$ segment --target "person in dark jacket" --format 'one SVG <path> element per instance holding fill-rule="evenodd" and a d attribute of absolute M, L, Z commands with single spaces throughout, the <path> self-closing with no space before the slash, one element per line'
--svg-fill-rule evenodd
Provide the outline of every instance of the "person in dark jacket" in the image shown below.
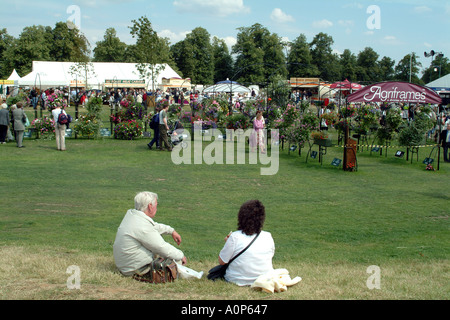
<path fill-rule="evenodd" d="M 154 134 L 154 136 L 152 140 L 148 145 L 149 149 L 151 150 L 154 144 L 156 143 L 156 147 L 158 150 L 160 145 L 159 142 L 159 111 L 158 109 L 154 110 L 156 111 L 155 115 L 152 117 L 150 126 L 153 130 Z"/>
<path fill-rule="evenodd" d="M 5 144 L 9 125 L 10 123 L 10 119 L 9 112 L 7 109 L 7 104 L 2 104 L 0 107 L 0 144 Z"/>
<path fill-rule="evenodd" d="M 446 162 L 450 162 L 449 154 L 450 146 L 450 121 L 449 123 L 448 121 L 447 126 L 441 133 L 440 139 L 444 150 L 444 161 Z"/>

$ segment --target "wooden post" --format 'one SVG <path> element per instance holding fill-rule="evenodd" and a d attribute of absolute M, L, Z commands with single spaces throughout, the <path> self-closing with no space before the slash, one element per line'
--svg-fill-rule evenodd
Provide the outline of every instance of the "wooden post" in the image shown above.
<path fill-rule="evenodd" d="M 343 157 L 344 161 L 343 170 L 346 171 L 347 167 L 347 161 L 348 163 L 347 154 L 347 144 L 349 136 L 349 127 L 346 118 L 345 118 L 344 139 L 344 153 Z"/>

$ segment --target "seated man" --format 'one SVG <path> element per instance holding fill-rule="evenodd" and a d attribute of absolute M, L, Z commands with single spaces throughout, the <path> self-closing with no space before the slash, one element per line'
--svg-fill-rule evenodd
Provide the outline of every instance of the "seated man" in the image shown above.
<path fill-rule="evenodd" d="M 171 259 L 181 264 L 186 265 L 186 258 L 182 251 L 169 244 L 162 238 L 161 234 L 171 234 L 176 243 L 180 245 L 181 241 L 181 237 L 172 227 L 154 222 L 153 219 L 157 210 L 157 194 L 149 192 L 141 192 L 135 196 L 135 209 L 128 210 L 117 231 L 115 242 L 113 248 L 113 252 L 116 265 L 122 274 L 126 276 L 143 275 L 152 261 L 158 257 L 166 259 Z"/>

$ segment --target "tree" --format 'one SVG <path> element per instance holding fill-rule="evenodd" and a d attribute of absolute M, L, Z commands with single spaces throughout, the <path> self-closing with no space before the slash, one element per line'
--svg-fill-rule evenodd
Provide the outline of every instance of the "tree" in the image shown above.
<path fill-rule="evenodd" d="M 332 53 L 332 45 L 335 43 L 332 37 L 326 34 L 321 32 L 315 36 L 313 40 L 310 44 L 310 48 L 312 56 L 312 60 L 319 70 L 319 77 L 327 81 L 332 81 L 336 80 L 340 78 L 340 73 L 338 59 L 337 55 Z"/>
<path fill-rule="evenodd" d="M 395 68 L 396 79 L 402 81 L 411 82 L 417 84 L 423 84 L 423 81 L 418 78 L 418 74 L 422 65 L 418 60 L 418 56 L 414 53 L 406 55 L 402 60 L 401 59 Z"/>
<path fill-rule="evenodd" d="M 356 82 L 357 80 L 357 59 L 355 55 L 348 49 L 345 49 L 343 53 L 341 54 L 340 59 L 341 70 L 342 74 L 342 78 L 345 79 L 349 80 L 351 82 Z"/>
<path fill-rule="evenodd" d="M 90 54 L 90 45 L 87 39 L 76 27 L 72 28 L 68 27 L 67 23 L 59 21 L 51 32 L 53 39 L 49 44 L 50 50 L 51 60 L 58 61 L 64 61 L 68 62 L 73 61 L 81 61 L 86 62 L 90 60 L 89 56 Z"/>
<path fill-rule="evenodd" d="M 125 56 L 127 45 L 123 42 L 117 36 L 116 30 L 113 28 L 108 28 L 105 33 L 103 40 L 96 43 L 96 48 L 93 50 L 94 54 L 94 61 L 99 62 L 125 62 L 126 59 Z"/>
<path fill-rule="evenodd" d="M 4 29 L 0 29 L 0 78 L 4 79 L 10 75 L 14 68 L 13 66 L 9 64 L 4 55 L 5 52 L 12 46 L 15 41 L 15 38 L 7 33 L 7 29 L 5 27 Z"/>
<path fill-rule="evenodd" d="M 286 62 L 287 62 L 286 57 L 283 51 L 284 45 L 281 38 L 277 34 L 273 33 L 266 38 L 265 43 L 262 43 L 265 52 L 264 59 L 266 66 L 265 70 L 266 70 L 265 74 L 269 81 L 273 77 L 281 77 L 282 79 L 286 79 L 288 75 L 287 67 Z"/>
<path fill-rule="evenodd" d="M 207 84 L 211 84 L 214 80 L 214 63 L 213 48 L 210 42 L 210 35 L 204 28 L 196 28 L 181 41 L 172 46 L 170 50 L 176 65 L 184 76 L 191 79 L 192 83 Z"/>
<path fill-rule="evenodd" d="M 249 30 L 244 28 L 239 28 L 240 31 L 237 36 L 237 42 L 232 49 L 232 54 L 236 54 L 235 69 L 233 72 L 240 82 L 251 83 L 253 84 L 265 82 L 264 71 L 264 54 L 263 49 L 255 45 L 253 38 Z M 230 80 L 237 80 L 237 79 L 233 79 L 234 75 Z"/>
<path fill-rule="evenodd" d="M 285 58 L 283 52 L 283 45 L 279 36 L 275 34 L 271 34 L 268 29 L 259 24 L 255 24 L 247 28 L 238 28 L 239 32 L 237 36 L 237 43 L 233 46 L 232 53 L 236 55 L 235 70 L 235 74 L 239 81 L 243 83 L 256 84 L 258 83 L 263 84 L 272 77 L 278 75 L 287 76 L 287 70 L 285 62 Z"/>
<path fill-rule="evenodd" d="M 290 45 L 290 51 L 287 58 L 288 68 L 289 77 L 313 77 L 319 75 L 319 71 L 316 65 L 313 64 L 311 51 L 305 35 L 301 33 Z"/>
<path fill-rule="evenodd" d="M 214 83 L 227 79 L 232 77 L 233 61 L 232 57 L 229 51 L 228 47 L 223 39 L 218 39 L 217 37 L 213 37 L 212 47 L 214 62 Z"/>
<path fill-rule="evenodd" d="M 370 82 L 376 82 L 380 81 L 380 70 L 378 62 L 379 55 L 370 47 L 366 47 L 365 49 L 358 54 L 357 61 L 357 74 L 359 81 Z"/>
<path fill-rule="evenodd" d="M 51 28 L 42 26 L 32 26 L 30 27 L 25 27 L 17 40 L 12 41 L 10 46 L 6 48 L 3 54 L 5 61 L 4 65 L 6 69 L 11 70 L 15 68 L 20 75 L 26 75 L 32 71 L 32 61 L 41 60 L 43 61 L 51 59 L 50 49 L 52 45 L 50 36 L 51 32 Z"/>
<path fill-rule="evenodd" d="M 424 83 L 429 83 L 433 81 L 450 73 L 450 60 L 446 57 L 439 55 L 437 55 L 432 61 L 430 67 L 429 67 L 424 70 L 422 78 L 421 78 Z"/>
<path fill-rule="evenodd" d="M 189 70 L 189 74 L 191 78 L 192 83 L 205 84 L 203 85 L 213 84 L 214 78 L 214 63 L 213 48 L 211 44 L 210 34 L 208 33 L 206 29 L 198 27 L 193 30 L 186 37 L 184 41 L 186 46 L 192 51 L 190 57 L 193 63 L 190 63 L 194 70 Z"/>
<path fill-rule="evenodd" d="M 137 48 L 135 44 L 127 45 L 127 46 L 125 50 L 124 62 L 128 63 L 132 63 L 138 61 L 137 54 Z"/>
<path fill-rule="evenodd" d="M 89 88 L 89 84 L 88 81 L 90 77 L 96 76 L 94 66 L 92 62 L 86 61 L 82 61 L 74 64 L 70 67 L 69 72 L 70 74 L 78 79 L 84 79 L 85 87 L 87 89 Z"/>
<path fill-rule="evenodd" d="M 66 22 L 58 22 L 53 29 L 48 26 L 33 26 L 24 28 L 18 39 L 10 37 L 3 33 L 2 36 L 8 44 L 3 51 L 2 56 L 4 62 L 2 67 L 6 70 L 11 71 L 15 68 L 19 74 L 26 75 L 32 71 L 32 62 L 37 60 L 44 61 L 89 61 L 89 43 L 85 37 L 75 28 L 69 29 Z"/>
<path fill-rule="evenodd" d="M 395 64 L 395 61 L 388 57 L 384 56 L 379 62 L 380 77 L 382 81 L 389 81 L 394 79 L 395 77 L 395 72 L 394 68 Z"/>
<path fill-rule="evenodd" d="M 131 30 L 130 32 L 133 38 L 136 38 L 136 42 L 134 52 L 137 64 L 137 68 L 141 75 L 145 79 L 152 79 L 152 89 L 155 90 L 155 86 L 156 80 L 159 74 L 165 67 L 164 63 L 173 63 L 170 54 L 169 42 L 167 38 L 160 38 L 153 29 L 151 22 L 144 16 L 136 20 L 132 20 L 133 25 L 129 27 Z"/>
<path fill-rule="evenodd" d="M 170 52 L 177 67 L 180 71 L 184 78 L 191 78 L 191 73 L 194 68 L 194 64 L 192 51 L 188 42 L 187 44 L 184 40 L 179 42 L 178 42 L 170 47 Z"/>

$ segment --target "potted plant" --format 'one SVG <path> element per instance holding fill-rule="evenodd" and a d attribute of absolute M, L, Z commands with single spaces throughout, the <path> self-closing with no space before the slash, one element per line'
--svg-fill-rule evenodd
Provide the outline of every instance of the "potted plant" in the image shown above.
<path fill-rule="evenodd" d="M 332 140 L 327 137 L 329 136 L 325 133 L 320 131 L 316 131 L 311 133 L 311 136 L 314 140 L 314 144 L 316 144 L 323 147 L 331 147 L 332 145 Z"/>

